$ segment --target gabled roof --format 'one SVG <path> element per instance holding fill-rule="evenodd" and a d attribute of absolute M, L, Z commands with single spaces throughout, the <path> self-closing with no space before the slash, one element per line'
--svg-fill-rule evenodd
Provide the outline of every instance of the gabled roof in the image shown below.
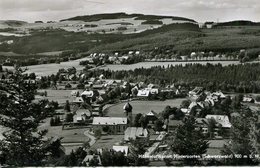
<path fill-rule="evenodd" d="M 127 146 L 114 146 L 112 147 L 114 151 L 119 152 L 125 153 L 125 157 L 126 156 L 128 155 L 128 151 L 129 147 Z"/>
<path fill-rule="evenodd" d="M 211 119 L 211 118 L 215 119 L 215 120 L 219 125 L 220 123 L 223 128 L 231 128 L 232 125 L 231 124 L 227 115 L 207 115 L 206 117 L 207 119 Z"/>
<path fill-rule="evenodd" d="M 154 116 L 158 118 L 158 114 L 152 110 L 145 115 L 147 116 Z"/>
<path fill-rule="evenodd" d="M 147 138 L 148 136 L 148 131 L 145 129 L 141 127 L 128 127 L 125 131 L 124 135 L 124 139 L 125 141 L 129 141 L 131 139 L 135 140 L 137 138 Z"/>
<path fill-rule="evenodd" d="M 131 112 L 133 108 L 131 104 L 128 102 L 123 106 L 123 110 L 128 111 L 126 112 Z"/>
<path fill-rule="evenodd" d="M 138 92 L 137 96 L 140 97 L 148 97 L 150 93 L 150 91 L 146 90 L 138 90 Z"/>
<path fill-rule="evenodd" d="M 95 117 L 94 116 L 92 125 L 126 125 L 127 123 L 127 118 L 125 117 Z"/>
<path fill-rule="evenodd" d="M 85 96 L 90 98 L 94 96 L 94 92 L 92 91 L 86 91 L 88 90 L 84 91 L 81 95 L 81 96 Z"/>
<path fill-rule="evenodd" d="M 76 97 L 73 101 L 73 103 L 83 103 L 84 101 L 82 97 Z"/>

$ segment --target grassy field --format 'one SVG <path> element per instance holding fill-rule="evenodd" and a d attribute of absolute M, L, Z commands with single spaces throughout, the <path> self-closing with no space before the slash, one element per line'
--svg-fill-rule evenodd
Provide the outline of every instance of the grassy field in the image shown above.
<path fill-rule="evenodd" d="M 161 101 L 133 101 L 129 103 L 133 106 L 133 110 L 132 113 L 134 117 L 137 113 L 145 114 L 151 111 L 152 110 L 158 113 L 162 112 L 167 105 L 172 106 L 178 107 L 180 106 L 182 101 L 187 99 L 184 98 L 179 98 L 181 99 L 176 99 Z M 119 103 L 121 104 L 117 104 L 106 109 L 104 109 L 106 116 L 117 117 L 124 117 L 125 115 L 123 108 L 123 106 L 126 104 L 124 103 Z"/>
<path fill-rule="evenodd" d="M 73 90 L 58 90 L 47 89 L 43 90 L 38 90 L 38 92 L 42 92 L 47 91 L 47 97 L 43 97 L 38 95 L 37 94 L 36 99 L 41 99 L 45 98 L 49 100 L 50 101 L 56 101 L 60 104 L 63 104 L 67 101 L 65 100 L 69 100 L 69 102 L 72 102 L 74 99 L 75 98 L 71 96 L 71 91 Z M 80 92 L 84 92 L 81 90 L 81 91 L 79 90 Z"/>
<path fill-rule="evenodd" d="M 84 68 L 84 66 L 79 65 L 80 62 L 86 60 L 90 59 L 88 58 L 84 58 L 80 59 L 74 60 L 67 62 L 62 62 L 59 64 L 54 63 L 50 64 L 45 64 L 37 65 L 27 66 L 28 70 L 27 69 L 26 73 L 30 73 L 34 72 L 37 76 L 44 76 L 48 75 L 55 74 L 59 71 L 58 70 L 63 68 L 66 69 L 73 67 L 74 67 L 78 70 L 83 70 Z"/>
<path fill-rule="evenodd" d="M 122 139 L 123 141 L 124 135 L 103 135 L 105 136 L 101 136 L 101 138 L 96 141 L 96 143 L 92 146 L 91 147 L 92 150 L 99 149 L 97 148 L 109 149 L 113 147 L 114 145 L 118 145 L 117 143 L 121 141 Z"/>

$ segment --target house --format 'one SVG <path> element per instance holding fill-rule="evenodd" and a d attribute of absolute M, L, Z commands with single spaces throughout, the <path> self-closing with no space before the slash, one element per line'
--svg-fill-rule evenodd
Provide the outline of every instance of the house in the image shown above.
<path fill-rule="evenodd" d="M 138 90 L 137 97 L 144 98 L 148 98 L 150 95 L 150 91 L 148 90 L 143 90 L 145 89 L 141 90 Z"/>
<path fill-rule="evenodd" d="M 225 99 L 227 97 L 220 91 L 216 91 L 218 92 L 214 92 L 213 91 L 212 96 L 216 96 L 220 98 L 221 99 Z"/>
<path fill-rule="evenodd" d="M 104 85 L 102 84 L 94 84 L 93 83 L 92 88 L 98 90 L 103 89 Z"/>
<path fill-rule="evenodd" d="M 82 123 L 86 121 L 88 117 L 89 118 L 90 118 L 92 114 L 91 113 L 89 110 L 82 107 L 80 107 L 75 113 L 75 115 L 73 117 L 73 122 L 76 123 Z"/>
<path fill-rule="evenodd" d="M 145 89 L 147 90 L 151 93 L 149 94 L 155 95 L 159 94 L 159 89 L 157 88 L 152 88 L 150 89 Z"/>
<path fill-rule="evenodd" d="M 150 89 L 154 88 L 158 88 L 159 86 L 151 83 L 146 87 Z"/>
<path fill-rule="evenodd" d="M 123 134 L 127 127 L 127 118 L 125 117 L 94 117 L 93 120 L 92 127 L 93 125 L 93 130 L 103 130 L 104 132 L 108 132 L 114 134 Z"/>
<path fill-rule="evenodd" d="M 255 101 L 251 96 L 244 96 L 243 98 L 243 102 L 252 103 L 256 102 Z"/>
<path fill-rule="evenodd" d="M 94 92 L 89 90 L 84 91 L 81 95 L 82 97 L 91 98 L 94 96 Z"/>
<path fill-rule="evenodd" d="M 225 129 L 230 129 L 232 126 L 227 115 L 208 115 L 207 114 L 206 119 L 213 119 L 219 124 L 220 124 L 221 127 Z"/>
<path fill-rule="evenodd" d="M 129 147 L 127 146 L 113 146 L 112 149 L 117 152 L 121 152 L 124 153 L 125 157 L 126 156 L 128 155 Z"/>
<path fill-rule="evenodd" d="M 102 164 L 101 159 L 99 155 L 88 155 L 83 159 L 82 163 L 83 165 L 86 164 L 84 165 L 89 166 L 89 164 L 92 159 L 96 159 L 98 161 L 98 165 L 101 166 Z"/>
<path fill-rule="evenodd" d="M 78 94 L 79 96 L 79 91 L 78 90 L 75 90 L 71 91 L 71 96 L 76 97 Z"/>
<path fill-rule="evenodd" d="M 196 118 L 195 122 L 196 124 L 195 123 L 196 127 L 196 128 L 200 129 L 200 131 L 201 129 L 203 134 L 207 134 L 208 132 L 208 119 L 204 118 Z"/>
<path fill-rule="evenodd" d="M 146 114 L 147 119 L 150 123 L 151 120 L 152 122 L 158 119 L 159 117 L 159 115 L 155 112 L 152 110 Z"/>
<path fill-rule="evenodd" d="M 197 99 L 203 91 L 203 88 L 201 87 L 197 87 L 195 88 L 191 91 L 189 93 L 189 97 Z"/>
<path fill-rule="evenodd" d="M 80 104 L 84 102 L 83 98 L 81 97 L 76 97 L 73 101 L 73 103 Z"/>
<path fill-rule="evenodd" d="M 174 132 L 177 128 L 179 125 L 183 125 L 183 122 L 180 120 L 169 120 L 168 125 L 168 132 Z"/>
<path fill-rule="evenodd" d="M 125 130 L 124 135 L 124 140 L 127 141 L 138 139 L 144 139 L 148 138 L 148 133 L 147 129 L 145 129 L 141 127 L 129 127 Z"/>

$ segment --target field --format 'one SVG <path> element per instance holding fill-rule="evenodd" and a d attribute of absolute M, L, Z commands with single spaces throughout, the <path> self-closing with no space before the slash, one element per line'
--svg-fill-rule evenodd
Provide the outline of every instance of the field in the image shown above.
<path fill-rule="evenodd" d="M 58 90 L 47 89 L 43 90 L 38 90 L 38 92 L 42 92 L 47 91 L 47 97 L 43 97 L 38 95 L 37 94 L 36 99 L 45 99 L 45 98 L 49 100 L 50 101 L 56 101 L 60 104 L 63 104 L 67 101 L 65 100 L 69 100 L 69 102 L 72 102 L 74 99 L 75 98 L 71 96 L 71 91 L 73 90 Z"/>
<path fill-rule="evenodd" d="M 54 64 L 56 63 L 50 64 L 43 64 L 39 65 L 27 66 L 28 70 L 27 73 L 34 73 L 38 76 L 45 76 L 53 74 L 55 74 L 59 71 L 58 70 L 63 68 L 66 69 L 73 67 L 74 67 L 78 70 L 83 70 L 84 68 L 84 66 L 79 65 L 79 62 L 84 60 L 88 60 L 88 58 L 81 58 L 83 59 L 74 60 L 67 62 L 62 62 L 59 64 Z"/>
<path fill-rule="evenodd" d="M 101 138 L 96 141 L 96 143 L 92 146 L 91 147 L 92 150 L 100 148 L 107 149 L 111 149 L 114 145 L 118 145 L 117 143 L 121 141 L 122 139 L 123 141 L 124 135 L 103 135 L 105 136 L 101 136 Z"/>
<path fill-rule="evenodd" d="M 39 127 L 39 130 L 47 129 L 48 131 L 46 135 L 46 137 L 50 138 L 53 137 L 57 137 L 62 138 L 61 141 L 62 144 L 65 149 L 65 153 L 68 154 L 73 150 L 75 151 L 78 147 L 81 147 L 84 143 L 89 141 L 89 139 L 85 134 L 84 136 L 84 132 L 88 130 L 88 128 L 81 128 L 66 130 L 62 130 L 62 126 L 59 126 L 51 127 L 49 123 L 50 123 L 50 118 L 48 118 L 44 120 L 44 123 L 41 123 Z"/>
<path fill-rule="evenodd" d="M 158 113 L 162 112 L 167 105 L 172 106 L 178 107 L 180 106 L 182 101 L 187 99 L 184 98 L 179 98 L 181 99 L 176 99 L 161 101 L 133 101 L 129 103 L 133 106 L 133 108 L 132 113 L 134 117 L 137 113 L 145 114 L 151 111 L 152 110 Z M 124 112 L 123 107 L 125 104 L 126 103 L 119 103 L 121 104 L 117 104 L 106 109 L 104 109 L 106 116 L 117 117 L 123 117 L 125 116 Z"/>

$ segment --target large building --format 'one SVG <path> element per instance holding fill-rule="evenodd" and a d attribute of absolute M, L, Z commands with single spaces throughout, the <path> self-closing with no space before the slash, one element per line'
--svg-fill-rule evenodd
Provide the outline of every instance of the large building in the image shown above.
<path fill-rule="evenodd" d="M 99 129 L 100 130 L 104 132 L 106 132 L 112 134 L 123 134 L 127 127 L 127 118 L 125 117 L 94 117 L 93 120 L 92 126 L 94 131 Z"/>
<path fill-rule="evenodd" d="M 148 133 L 147 129 L 143 129 L 142 127 L 128 127 L 125 131 L 124 140 L 127 141 L 138 139 L 144 139 L 148 138 Z"/>

